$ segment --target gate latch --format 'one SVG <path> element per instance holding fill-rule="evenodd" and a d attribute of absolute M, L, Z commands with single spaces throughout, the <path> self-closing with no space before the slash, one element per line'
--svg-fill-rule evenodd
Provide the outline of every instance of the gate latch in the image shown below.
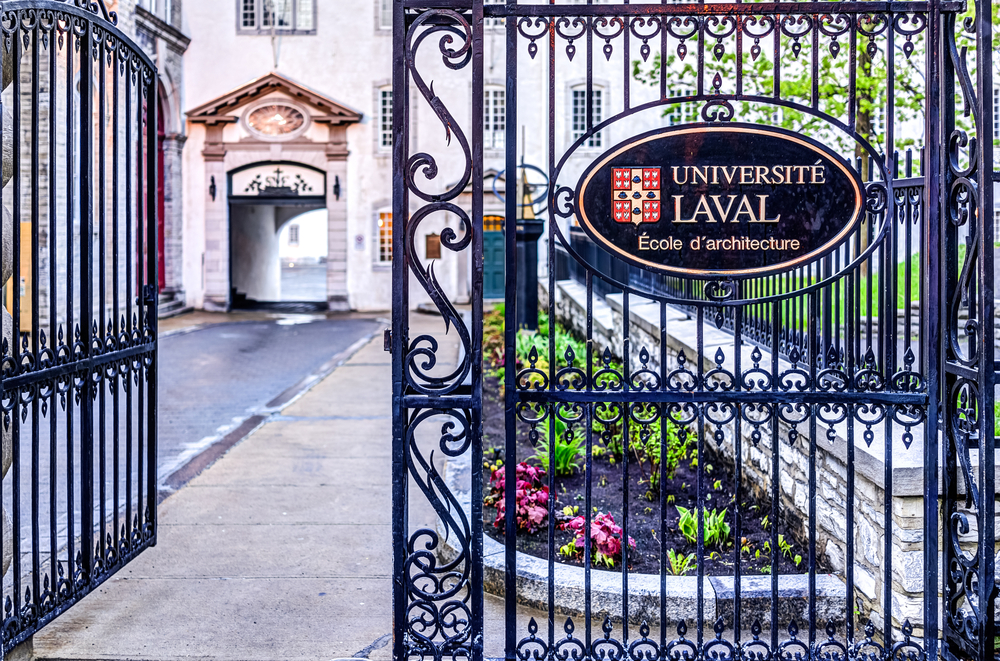
<path fill-rule="evenodd" d="M 391 329 L 385 329 L 384 334 L 384 351 L 392 354 L 392 333 Z"/>
<path fill-rule="evenodd" d="M 153 285 L 143 285 L 143 303 L 146 305 L 156 305 L 157 301 L 157 288 Z"/>

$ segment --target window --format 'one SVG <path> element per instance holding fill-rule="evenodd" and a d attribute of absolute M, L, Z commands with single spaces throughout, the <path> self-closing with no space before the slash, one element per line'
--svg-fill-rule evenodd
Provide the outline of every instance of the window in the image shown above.
<path fill-rule="evenodd" d="M 379 124 L 379 131 L 378 144 L 379 148 L 384 150 L 392 147 L 393 140 L 392 129 L 393 93 L 391 89 L 384 89 L 379 91 L 379 106 L 378 110 Z"/>
<path fill-rule="evenodd" d="M 505 89 L 487 89 L 485 93 L 484 106 L 484 149 L 503 149 L 505 144 L 505 114 L 506 110 L 505 99 Z"/>
<path fill-rule="evenodd" d="M 994 87 L 993 94 L 993 125 L 994 139 L 996 140 L 1000 139 L 1000 87 Z"/>
<path fill-rule="evenodd" d="M 294 224 L 289 226 L 289 230 L 288 239 L 289 245 L 294 246 L 299 245 L 300 239 L 299 232 L 300 234 L 300 228 L 298 224 Z"/>
<path fill-rule="evenodd" d="M 689 123 L 698 121 L 698 110 L 694 103 L 678 103 L 669 107 L 666 117 L 668 126 L 672 126 L 684 123 Z M 672 98 L 694 96 L 696 92 L 691 88 L 675 88 L 668 90 L 667 94 L 668 98 Z"/>
<path fill-rule="evenodd" d="M 392 216 L 391 212 L 380 212 L 378 218 L 377 224 L 378 240 L 378 261 L 382 263 L 390 263 L 392 260 Z"/>
<path fill-rule="evenodd" d="M 594 88 L 592 92 L 591 105 L 592 122 L 588 125 L 587 108 L 587 93 L 585 89 L 572 89 L 572 135 L 574 142 L 588 132 L 588 126 L 597 126 L 603 119 L 603 90 Z M 583 144 L 587 147 L 598 148 L 603 147 L 603 137 L 601 133 L 595 133 Z"/>
<path fill-rule="evenodd" d="M 240 26 L 244 29 L 255 29 L 257 26 L 257 17 L 258 13 L 256 8 L 257 0 L 241 0 L 240 20 L 241 20 Z"/>
<path fill-rule="evenodd" d="M 500 18 L 484 18 L 484 25 L 486 29 L 495 28 L 501 28 L 504 24 L 504 19 Z M 485 0 L 485 4 L 496 4 L 498 5 L 505 4 L 505 0 Z"/>
<path fill-rule="evenodd" d="M 317 0 L 238 0 L 238 9 L 239 31 L 245 34 L 268 34 L 274 31 L 283 34 L 315 34 L 316 26 L 315 16 Z M 162 2 L 166 0 L 146 0 L 150 2 Z"/>
<path fill-rule="evenodd" d="M 170 0 L 140 0 L 139 5 L 147 10 L 154 15 L 168 22 L 170 21 Z"/>
<path fill-rule="evenodd" d="M 380 29 L 388 30 L 392 30 L 393 14 L 393 0 L 378 0 L 379 4 L 379 12 L 378 25 Z"/>

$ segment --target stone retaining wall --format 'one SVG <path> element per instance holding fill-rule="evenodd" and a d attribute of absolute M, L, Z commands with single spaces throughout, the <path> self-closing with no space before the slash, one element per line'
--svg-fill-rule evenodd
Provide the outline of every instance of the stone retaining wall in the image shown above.
<path fill-rule="evenodd" d="M 846 423 L 815 425 L 815 494 L 809 491 L 811 433 L 807 420 L 795 428 L 797 438 L 790 444 L 791 426 L 781 421 L 778 428 L 779 490 L 782 516 L 807 539 L 810 502 L 816 501 L 816 551 L 842 579 L 846 580 L 849 536 L 847 503 L 848 451 Z M 909 448 L 898 423 L 889 429 L 893 467 L 889 477 L 892 490 L 891 507 L 892 625 L 897 641 L 903 621 L 909 620 L 918 639 L 923 633 L 923 526 L 924 494 L 922 427 L 913 427 Z M 884 423 L 872 426 L 873 439 L 869 447 L 864 440 L 865 426 L 855 422 L 853 527 L 855 600 L 853 610 L 856 623 L 862 625 L 870 618 L 880 632 L 884 629 L 885 465 L 886 430 Z M 767 501 L 771 498 L 773 429 L 768 422 L 756 428 L 761 433 L 755 443 L 752 424 L 741 424 L 743 485 Z M 634 297 L 630 298 L 630 352 L 633 372 L 644 347 L 650 354 L 650 370 L 659 371 L 660 341 L 660 306 Z M 621 295 L 594 299 L 594 342 L 599 352 L 607 348 L 620 358 L 625 327 Z M 666 330 L 668 371 L 676 367 L 679 353 L 684 352 L 689 369 L 695 370 L 697 321 L 686 312 L 668 307 Z M 559 321 L 584 336 L 586 329 L 586 301 L 584 288 L 571 280 L 557 283 L 555 306 Z M 710 358 L 719 346 L 733 354 L 733 336 L 705 320 L 703 336 L 706 372 L 717 366 Z M 726 424 L 719 451 L 731 465 L 735 462 L 735 427 Z M 759 363 L 769 372 L 771 357 L 765 354 Z M 743 370 L 748 369 L 750 346 L 743 355 Z M 716 429 L 710 425 L 706 432 L 706 444 Z M 780 361 L 779 373 L 791 367 L 786 361 Z M 547 302 L 549 296 L 542 283 L 541 298 Z M 962 539 L 975 541 L 975 529 Z"/>

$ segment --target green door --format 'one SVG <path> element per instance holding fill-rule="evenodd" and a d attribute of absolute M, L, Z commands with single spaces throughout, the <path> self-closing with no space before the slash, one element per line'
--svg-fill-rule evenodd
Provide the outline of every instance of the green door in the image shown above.
<path fill-rule="evenodd" d="M 504 233 L 500 231 L 483 231 L 483 247 L 484 265 L 483 286 L 484 290 L 483 295 L 485 299 L 502 299 L 504 295 L 504 254 L 505 248 Z"/>

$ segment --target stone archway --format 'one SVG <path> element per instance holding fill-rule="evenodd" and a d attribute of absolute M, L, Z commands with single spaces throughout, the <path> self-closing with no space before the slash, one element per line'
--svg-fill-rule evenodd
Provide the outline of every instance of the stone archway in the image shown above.
<path fill-rule="evenodd" d="M 275 73 L 270 73 L 188 113 L 190 121 L 205 126 L 206 135 L 203 152 L 205 204 L 204 308 L 210 310 L 229 310 L 233 304 L 231 255 L 232 219 L 230 212 L 231 174 L 258 164 L 291 164 L 324 174 L 322 188 L 308 193 L 322 200 L 328 212 L 327 302 L 330 310 L 345 310 L 349 308 L 347 282 L 347 200 L 341 187 L 347 178 L 347 127 L 361 120 L 361 114 Z"/>

